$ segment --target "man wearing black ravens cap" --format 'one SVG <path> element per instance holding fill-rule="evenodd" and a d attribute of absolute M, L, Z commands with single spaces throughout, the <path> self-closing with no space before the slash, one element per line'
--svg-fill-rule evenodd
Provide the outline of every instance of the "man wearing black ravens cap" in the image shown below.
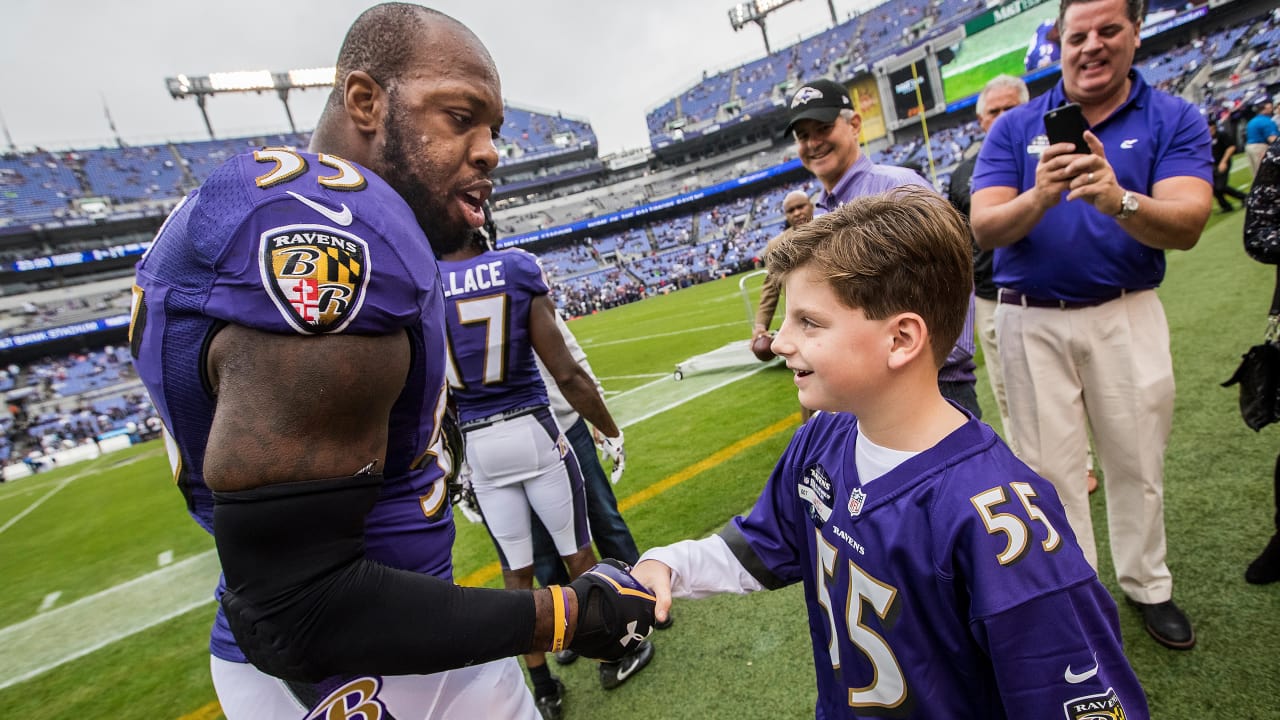
<path fill-rule="evenodd" d="M 899 167 L 876 165 L 860 153 L 859 137 L 861 128 L 861 119 L 844 86 L 836 81 L 824 78 L 810 81 L 801 86 L 793 96 L 790 105 L 787 132 L 793 134 L 801 163 L 822 183 L 824 189 L 816 199 L 817 214 L 828 212 L 856 197 L 883 192 L 898 186 L 912 184 L 933 188 L 915 172 Z"/>
<path fill-rule="evenodd" d="M 882 193 L 901 185 L 917 185 L 934 190 L 919 174 L 906 168 L 875 164 L 860 152 L 861 119 L 845 87 L 836 81 L 823 78 L 807 82 L 796 91 L 790 102 L 787 132 L 794 136 L 797 153 L 802 163 L 821 182 L 823 189 L 814 200 L 815 216 L 830 212 L 857 197 Z M 976 417 L 982 417 L 976 393 L 974 322 L 972 297 L 965 327 L 939 373 L 939 386 L 944 396 L 957 402 Z"/>

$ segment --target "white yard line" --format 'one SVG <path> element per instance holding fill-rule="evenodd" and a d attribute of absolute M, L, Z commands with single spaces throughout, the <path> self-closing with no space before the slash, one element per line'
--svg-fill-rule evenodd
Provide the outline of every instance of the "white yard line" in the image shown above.
<path fill-rule="evenodd" d="M 0 630 L 0 690 L 19 683 L 212 601 L 219 570 L 216 551 L 210 550 L 121 584 Z"/>
<path fill-rule="evenodd" d="M 88 474 L 89 473 L 80 473 L 71 476 L 61 481 L 57 485 L 42 496 L 35 500 L 32 504 L 25 508 L 7 522 L 0 526 L 0 534 L 2 534 L 68 485 L 73 481 Z"/>
<path fill-rule="evenodd" d="M 670 375 L 670 373 L 647 373 L 643 374 L 617 375 L 598 378 L 602 383 L 615 380 L 630 379 L 649 379 L 662 377 Z"/>
<path fill-rule="evenodd" d="M 657 380 L 638 386 L 629 390 L 623 391 L 616 394 L 615 399 L 620 399 L 637 393 L 641 391 L 651 390 L 657 386 L 665 384 L 669 381 L 673 381 L 673 377 L 671 373 L 662 373 Z"/>
<path fill-rule="evenodd" d="M 0 526 L 0 534 L 2 534 L 15 524 L 69 484 L 78 479 L 96 474 L 103 469 L 102 464 L 90 460 L 96 464 L 90 469 L 81 471 L 62 480 L 44 495 L 36 500 L 29 506 Z M 141 454 L 124 462 L 115 464 L 109 467 L 122 466 L 135 463 L 147 455 Z"/>
<path fill-rule="evenodd" d="M 737 321 L 726 323 L 685 329 L 663 333 L 641 336 L 636 336 L 615 340 L 598 342 L 590 340 L 581 340 L 582 346 L 589 351 L 591 348 L 608 346 L 646 340 L 664 338 L 732 326 L 745 326 L 744 321 Z"/>
<path fill-rule="evenodd" d="M 740 380 L 767 369 L 769 365 L 763 364 L 750 370 L 727 376 L 720 376 L 719 380 L 703 387 L 690 392 L 690 378 L 677 382 L 669 375 L 666 380 L 658 382 L 668 382 L 673 386 L 678 384 L 682 386 L 679 399 L 649 410 L 638 416 L 619 421 L 620 427 L 626 427 L 643 421 Z"/>
<path fill-rule="evenodd" d="M 59 656 L 45 664 L 4 680 L 0 680 L 0 690 L 27 681 L 67 663 L 78 659 L 130 636 L 212 602 L 212 596 L 208 598 L 192 602 L 184 606 L 168 611 L 164 615 L 151 618 L 146 624 L 130 628 L 117 633 L 113 633 L 90 645 L 81 647 L 67 655 Z M 0 663 L 0 673 L 6 673 L 8 669 Z"/>
<path fill-rule="evenodd" d="M 30 495 L 42 492 L 46 489 L 45 486 L 30 486 L 12 490 L 0 495 L 0 503 L 11 500 L 22 499 Z M 24 481 L 8 481 L 7 485 Z"/>

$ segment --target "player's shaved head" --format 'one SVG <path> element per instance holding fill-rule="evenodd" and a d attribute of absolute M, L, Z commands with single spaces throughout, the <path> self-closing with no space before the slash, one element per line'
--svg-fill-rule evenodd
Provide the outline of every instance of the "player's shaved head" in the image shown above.
<path fill-rule="evenodd" d="M 482 206 L 493 189 L 489 176 L 500 160 L 495 143 L 504 121 L 500 79 L 492 57 L 478 37 L 458 20 L 431 9 L 408 3 L 385 3 L 369 8 L 354 21 L 339 52 L 334 88 L 311 140 L 310 150 L 342 157 L 366 168 L 384 180 L 408 203 L 438 254 L 468 241 L 471 230 L 483 225 Z"/>
<path fill-rule="evenodd" d="M 330 97 L 330 104 L 341 104 L 346 78 L 354 71 L 364 71 L 384 88 L 388 88 L 415 66 L 417 55 L 433 28 L 448 26 L 450 30 L 462 33 L 474 41 L 475 46 L 483 49 L 483 45 L 465 25 L 450 16 L 433 9 L 410 3 L 389 2 L 373 6 L 364 12 L 354 21 L 345 38 L 337 59 L 334 89 Z"/>

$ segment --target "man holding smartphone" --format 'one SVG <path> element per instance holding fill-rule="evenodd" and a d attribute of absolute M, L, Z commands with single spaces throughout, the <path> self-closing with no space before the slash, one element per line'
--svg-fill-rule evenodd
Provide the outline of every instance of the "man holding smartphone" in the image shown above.
<path fill-rule="evenodd" d="M 995 250 L 994 277 L 1000 291 L 996 322 L 1011 420 L 1017 426 L 1021 458 L 1057 486 L 1075 535 L 1096 568 L 1096 553 L 1087 492 L 1078 475 L 1092 427 L 1105 479 L 1110 543 L 1120 589 L 1141 612 L 1145 627 L 1157 642 L 1174 649 L 1190 649 L 1196 642 L 1190 621 L 1172 601 L 1172 577 L 1167 565 L 1163 509 L 1163 459 L 1172 420 L 1174 383 L 1167 322 L 1155 289 L 1164 277 L 1166 249 L 1190 249 L 1197 242 L 1211 211 L 1212 159 L 1204 121 L 1191 104 L 1150 87 L 1131 66 L 1139 42 L 1143 0 L 1061 0 L 1058 22 L 1062 41 L 1062 81 L 1047 93 L 1007 113 L 983 144 L 973 178 L 972 225 L 978 246 Z M 1090 152 L 1080 153 L 1070 137 L 1050 143 L 1045 114 L 1072 102 L 1090 129 L 1081 133 Z"/>

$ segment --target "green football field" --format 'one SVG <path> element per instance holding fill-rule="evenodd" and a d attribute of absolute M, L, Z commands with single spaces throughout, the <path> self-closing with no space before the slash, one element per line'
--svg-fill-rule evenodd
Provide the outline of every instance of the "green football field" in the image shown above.
<path fill-rule="evenodd" d="M 217 568 L 211 541 L 187 517 L 160 444 L 151 443 L 89 462 L 0 486 L 0 702 L 5 718 L 137 718 L 171 720 L 221 717 L 208 675 L 207 635 Z M 1195 622 L 1200 644 L 1191 652 L 1166 651 L 1147 637 L 1134 610 L 1123 604 L 1103 546 L 1102 580 L 1117 599 L 1127 651 L 1148 694 L 1154 718 L 1277 718 L 1280 586 L 1246 585 L 1241 573 L 1272 533 L 1271 468 L 1280 445 L 1275 427 L 1254 434 L 1239 419 L 1235 392 L 1218 386 L 1263 332 L 1273 272 L 1245 257 L 1240 242 L 1243 213 L 1215 214 L 1196 249 L 1170 254 L 1168 277 L 1161 291 L 1172 333 L 1179 396 L 1166 467 L 1167 526 L 1176 599 Z M 746 314 L 736 276 L 571 322 L 627 432 L 628 469 L 616 489 L 628 520 L 642 548 L 708 534 L 751 505 L 798 421 L 793 387 L 786 369 L 753 362 L 672 378 L 675 364 L 747 336 Z M 674 628 L 656 634 L 657 656 L 649 667 L 615 692 L 601 690 L 590 662 L 580 662 L 559 670 L 568 688 L 566 718 L 650 718 L 811 718 L 815 691 L 803 600 L 798 587 L 775 592 L 676 602 Z M 498 586 L 494 552 L 482 530 L 460 519 L 455 562 L 462 581 Z M 978 392 L 989 421 L 999 423 L 982 369 Z M 1105 538 L 1103 492 L 1093 497 L 1100 540 Z"/>

